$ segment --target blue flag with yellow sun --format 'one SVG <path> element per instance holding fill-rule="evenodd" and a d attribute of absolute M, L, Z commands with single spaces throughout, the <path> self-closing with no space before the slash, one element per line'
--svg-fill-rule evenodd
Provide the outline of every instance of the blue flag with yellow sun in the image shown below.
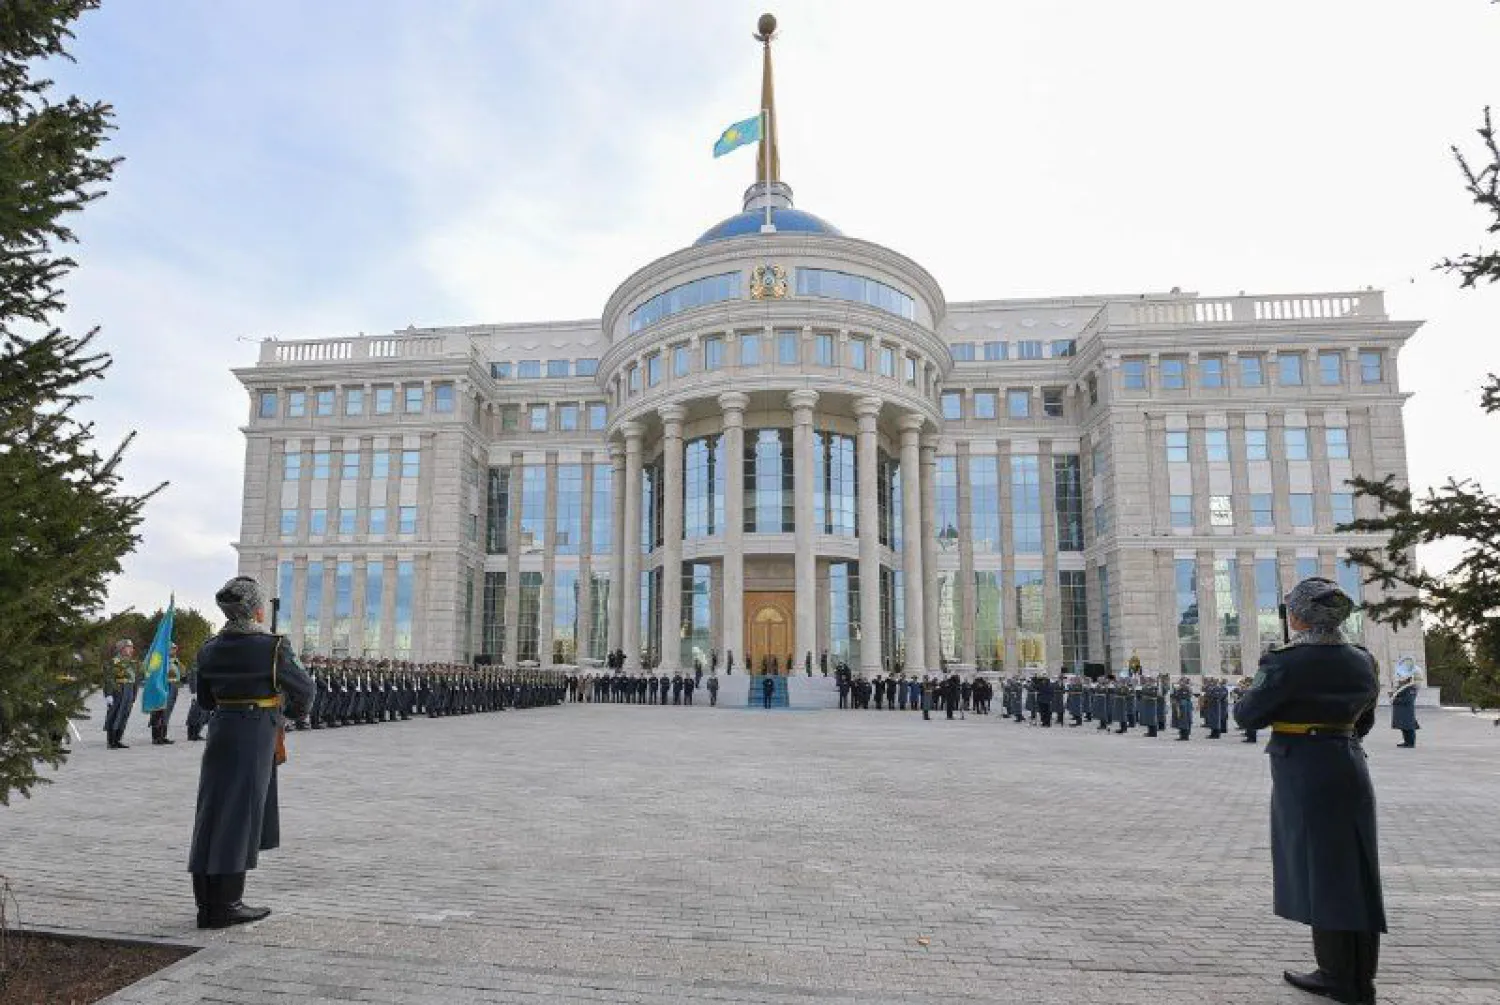
<path fill-rule="evenodd" d="M 142 692 L 142 711 L 148 713 L 164 709 L 170 700 L 170 687 L 167 680 L 167 672 L 169 667 L 175 614 L 175 597 L 173 597 L 157 628 L 154 638 L 144 660 Z"/>
<path fill-rule="evenodd" d="M 713 153 L 715 158 L 722 156 L 741 146 L 760 141 L 762 134 L 762 117 L 757 115 L 727 127 L 715 143 Z"/>

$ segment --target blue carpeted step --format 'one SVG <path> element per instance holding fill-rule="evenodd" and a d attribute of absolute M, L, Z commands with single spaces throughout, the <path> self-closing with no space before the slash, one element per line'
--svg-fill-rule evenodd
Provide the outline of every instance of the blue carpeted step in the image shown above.
<path fill-rule="evenodd" d="M 786 677 L 778 675 L 754 675 L 750 677 L 747 705 L 754 708 L 786 708 L 790 707 Z M 764 682 L 769 680 L 773 684 L 769 705 L 765 701 Z"/>

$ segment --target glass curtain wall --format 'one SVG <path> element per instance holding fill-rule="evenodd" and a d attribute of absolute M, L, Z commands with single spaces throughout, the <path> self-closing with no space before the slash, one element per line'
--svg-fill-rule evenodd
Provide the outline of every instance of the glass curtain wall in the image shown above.
<path fill-rule="evenodd" d="M 523 663 L 540 663 L 540 602 L 543 585 L 543 574 L 537 571 L 522 571 L 519 578 L 517 638 L 517 661 Z"/>
<path fill-rule="evenodd" d="M 324 566 L 323 561 L 311 561 L 307 563 L 303 611 L 303 652 L 311 654 L 320 652 Z"/>
<path fill-rule="evenodd" d="M 1184 674 L 1202 674 L 1200 642 L 1199 605 L 1197 597 L 1197 559 L 1177 559 L 1174 564 L 1174 572 L 1178 631 L 1180 672 Z"/>
<path fill-rule="evenodd" d="M 413 625 L 415 594 L 415 562 L 409 560 L 397 561 L 395 597 L 395 658 L 405 660 L 412 659 L 413 643 Z"/>
<path fill-rule="evenodd" d="M 522 553 L 542 553 L 545 548 L 547 515 L 546 498 L 547 468 L 543 465 L 526 465 L 522 467 L 521 483 L 520 546 Z"/>
<path fill-rule="evenodd" d="M 1214 587 L 1218 628 L 1218 661 L 1220 674 L 1239 677 L 1243 672 L 1243 663 L 1240 647 L 1240 612 L 1238 574 L 1238 561 L 1232 558 L 1223 558 L 1214 560 Z"/>
<path fill-rule="evenodd" d="M 710 666 L 710 651 L 713 645 L 712 600 L 712 566 L 706 563 L 684 562 L 682 566 L 682 591 L 681 606 L 683 625 L 677 634 L 680 638 L 679 658 L 683 668 L 692 668 L 700 664 L 705 670 Z"/>
<path fill-rule="evenodd" d="M 859 666 L 862 629 L 860 616 L 858 564 L 854 562 L 838 561 L 828 565 L 829 614 L 827 654 L 831 673 L 842 661 L 854 669 Z"/>
<path fill-rule="evenodd" d="M 1005 656 L 1004 625 L 1002 600 L 1004 592 L 1001 573 L 996 571 L 976 571 L 974 592 L 976 660 L 979 668 L 998 671 L 1004 668 Z"/>
<path fill-rule="evenodd" d="M 726 472 L 722 437 L 717 434 L 688 441 L 684 446 L 683 508 L 684 518 L 683 538 L 693 539 L 717 536 L 723 531 Z"/>
<path fill-rule="evenodd" d="M 334 601 L 332 655 L 337 657 L 346 658 L 350 655 L 350 645 L 353 616 L 353 591 L 354 565 L 352 561 L 339 561 L 335 564 L 334 575 Z"/>
<path fill-rule="evenodd" d="M 995 455 L 980 455 L 969 458 L 972 532 L 973 547 L 976 554 L 1000 554 L 1002 549 L 1000 506 L 999 460 Z"/>
<path fill-rule="evenodd" d="M 488 554 L 504 554 L 507 549 L 507 539 L 509 522 L 511 470 L 509 466 L 490 467 L 488 477 L 486 515 L 486 550 Z"/>
<path fill-rule="evenodd" d="M 553 574 L 552 639 L 551 661 L 555 664 L 575 664 L 577 660 L 577 620 L 579 607 L 578 586 L 578 571 L 574 569 L 556 569 Z"/>
<path fill-rule="evenodd" d="M 1053 456 L 1054 494 L 1057 528 L 1057 546 L 1059 551 L 1082 551 L 1084 545 L 1082 476 L 1080 458 L 1078 454 L 1062 454 Z"/>
<path fill-rule="evenodd" d="M 1013 546 L 1016 554 L 1038 554 L 1042 552 L 1043 523 L 1042 519 L 1039 459 L 1036 455 L 1013 455 L 1011 459 Z"/>
<path fill-rule="evenodd" d="M 1074 672 L 1081 672 L 1090 655 L 1089 642 L 1086 578 L 1083 570 L 1063 570 L 1058 573 L 1061 607 L 1061 636 L 1063 664 Z"/>
<path fill-rule="evenodd" d="M 815 432 L 816 476 L 814 507 L 815 526 L 820 534 L 855 537 L 857 513 L 856 441 L 854 437 L 828 432 Z"/>
<path fill-rule="evenodd" d="M 593 474 L 591 528 L 592 555 L 601 556 L 612 554 L 613 544 L 612 538 L 613 528 L 612 479 L 613 467 L 609 464 L 595 464 Z"/>
<path fill-rule="evenodd" d="M 579 555 L 582 532 L 583 491 L 583 467 L 579 464 L 560 464 L 556 466 L 557 487 L 554 550 L 557 555 Z"/>
<path fill-rule="evenodd" d="M 792 435 L 791 429 L 759 429 L 746 431 L 744 529 L 747 533 L 791 533 L 795 528 L 794 478 Z"/>
<path fill-rule="evenodd" d="M 593 572 L 591 576 L 591 614 L 592 622 L 587 656 L 592 660 L 604 660 L 607 651 L 609 618 L 610 590 L 611 581 L 606 573 Z"/>
<path fill-rule="evenodd" d="M 937 544 L 941 551 L 957 551 L 959 535 L 957 456 L 937 456 L 935 460 L 935 484 L 936 492 L 934 521 Z"/>
<path fill-rule="evenodd" d="M 383 613 L 385 563 L 383 559 L 375 559 L 367 562 L 366 569 L 363 627 L 363 654 L 368 657 L 381 655 L 380 642 Z"/>
<path fill-rule="evenodd" d="M 1019 570 L 1015 574 L 1015 601 L 1017 613 L 1017 631 L 1018 661 L 1022 667 L 1046 667 L 1048 659 L 1045 637 L 1045 580 L 1043 571 Z"/>
<path fill-rule="evenodd" d="M 504 655 L 506 630 L 505 617 L 506 572 L 485 572 L 482 602 L 481 652 L 494 664 L 500 663 Z"/>

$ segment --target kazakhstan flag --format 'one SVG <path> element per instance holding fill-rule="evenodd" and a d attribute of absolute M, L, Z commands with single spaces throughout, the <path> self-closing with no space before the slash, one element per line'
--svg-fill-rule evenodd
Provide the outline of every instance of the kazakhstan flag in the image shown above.
<path fill-rule="evenodd" d="M 158 625 L 153 641 L 146 656 L 144 666 L 145 673 L 142 691 L 142 711 L 149 713 L 165 708 L 170 700 L 170 689 L 167 679 L 167 670 L 169 665 L 175 615 L 175 596 L 169 602 L 169 606 Z"/>
<path fill-rule="evenodd" d="M 714 145 L 713 154 L 715 158 L 722 156 L 741 146 L 759 141 L 762 137 L 762 117 L 758 115 L 732 125 L 725 129 Z"/>

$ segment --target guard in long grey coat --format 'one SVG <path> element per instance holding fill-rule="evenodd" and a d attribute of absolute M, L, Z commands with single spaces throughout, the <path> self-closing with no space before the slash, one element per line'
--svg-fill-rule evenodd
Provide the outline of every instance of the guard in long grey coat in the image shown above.
<path fill-rule="evenodd" d="M 314 686 L 282 637 L 270 634 L 261 625 L 266 607 L 259 583 L 247 577 L 235 577 L 214 598 L 228 620 L 223 630 L 200 649 L 196 665 L 199 705 L 213 713 L 201 764 L 197 803 L 188 867 L 192 874 L 200 928 L 221 928 L 261 919 L 270 909 L 246 907 L 242 901 L 245 873 L 256 867 L 259 852 L 280 846 L 275 760 L 279 731 L 304 712 L 314 696 Z"/>
<path fill-rule="evenodd" d="M 1420 728 L 1415 711 L 1418 686 L 1415 676 L 1415 668 L 1409 659 L 1401 659 L 1398 663 L 1395 673 L 1395 687 L 1391 695 L 1391 728 L 1401 731 L 1403 739 L 1398 747 L 1411 748 L 1416 746 L 1416 731 Z"/>
<path fill-rule="evenodd" d="M 1354 604 L 1336 583 L 1317 577 L 1302 581 L 1286 598 L 1289 622 L 1296 633 L 1286 645 L 1275 647 L 1264 655 L 1252 687 L 1236 704 L 1235 717 L 1243 729 L 1272 728 L 1266 751 L 1271 758 L 1272 793 L 1271 832 L 1275 914 L 1311 926 L 1318 969 L 1311 974 L 1285 973 L 1285 980 L 1299 988 L 1343 1002 L 1374 1003 L 1379 934 L 1387 930 L 1378 860 L 1375 798 L 1361 741 L 1373 726 L 1379 686 L 1376 662 L 1365 649 L 1347 643 L 1339 628 Z"/>

